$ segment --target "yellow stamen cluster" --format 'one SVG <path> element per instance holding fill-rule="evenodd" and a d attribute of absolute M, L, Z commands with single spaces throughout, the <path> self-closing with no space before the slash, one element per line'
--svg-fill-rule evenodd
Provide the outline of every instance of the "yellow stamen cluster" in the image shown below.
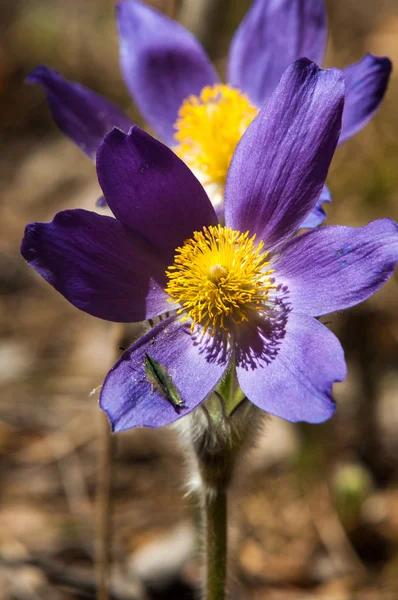
<path fill-rule="evenodd" d="M 213 336 L 219 328 L 228 331 L 233 324 L 237 325 L 249 320 L 251 311 L 259 311 L 265 308 L 264 304 L 267 300 L 269 291 L 275 287 L 271 276 L 274 270 L 266 268 L 271 264 L 267 260 L 268 253 L 263 252 L 264 242 L 255 243 L 255 235 L 249 238 L 249 232 L 243 233 L 220 225 L 205 227 L 201 232 L 196 231 L 191 239 L 187 240 L 182 247 L 177 248 L 174 263 L 166 272 L 169 280 L 165 290 L 170 296 L 169 301 L 178 303 L 181 307 L 177 312 L 182 315 L 182 321 L 192 320 L 191 332 L 198 323 L 206 330 L 210 329 Z"/>
<path fill-rule="evenodd" d="M 224 185 L 233 153 L 241 137 L 258 112 L 245 95 L 227 85 L 217 84 L 218 85 L 204 87 L 199 97 L 192 95 L 185 100 L 180 108 L 175 126 L 176 132 L 174 136 L 178 144 L 174 150 L 198 176 L 204 185 L 214 183 Z"/>

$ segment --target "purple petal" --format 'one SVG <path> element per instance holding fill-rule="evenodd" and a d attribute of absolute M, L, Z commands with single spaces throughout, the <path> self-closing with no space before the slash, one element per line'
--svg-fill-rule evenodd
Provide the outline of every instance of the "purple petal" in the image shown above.
<path fill-rule="evenodd" d="M 293 233 L 315 207 L 322 190 L 339 135 L 343 105 L 344 89 L 343 73 L 334 69 L 322 70 L 306 59 L 300 59 L 287 68 L 275 92 L 246 131 L 238 145 L 231 162 L 226 184 L 225 197 L 225 219 L 227 226 L 245 232 L 256 233 L 265 243 L 268 250 Z"/>
<path fill-rule="evenodd" d="M 355 134 L 367 124 L 379 107 L 387 88 L 392 68 L 392 63 L 387 57 L 377 57 L 371 54 L 368 54 L 357 63 L 353 64 L 344 70 L 346 78 L 346 93 L 341 135 L 339 140 L 339 144 L 343 142 Z"/>
<path fill-rule="evenodd" d="M 307 216 L 303 223 L 301 223 L 300 228 L 307 228 L 311 229 L 317 227 L 325 220 L 327 216 L 322 205 L 325 203 L 330 203 L 332 200 L 330 191 L 325 184 L 323 188 L 316 205 L 312 212 Z"/>
<path fill-rule="evenodd" d="M 333 415 L 335 408 L 331 395 L 332 382 L 341 381 L 346 377 L 346 369 L 343 351 L 339 342 L 332 332 L 319 322 L 305 315 L 290 313 L 288 318 L 285 337 L 281 342 L 277 356 L 268 363 L 259 362 L 258 366 L 241 365 L 237 367 L 238 381 L 243 392 L 253 403 L 266 412 L 293 422 L 304 421 L 311 423 L 321 423 Z"/>
<path fill-rule="evenodd" d="M 253 103 L 260 107 L 275 89 L 285 68 L 293 61 L 305 56 L 318 64 L 322 63 L 327 38 L 326 18 L 323 0 L 256 0 L 238 29 L 231 44 L 228 71 L 228 80 L 247 94 Z"/>
<path fill-rule="evenodd" d="M 151 127 L 171 146 L 174 142 L 174 124 L 177 118 L 178 111 L 184 99 L 191 94 L 199 95 L 204 86 L 218 82 L 218 77 L 203 49 L 193 35 L 176 22 L 170 19 L 156 10 L 140 2 L 133 0 L 126 0 L 118 5 L 118 21 L 120 44 L 120 59 L 122 71 L 127 85 L 141 112 Z"/>
<path fill-rule="evenodd" d="M 161 262 L 138 235 L 113 218 L 82 210 L 71 210 L 58 213 L 51 223 L 33 223 L 27 226 L 21 248 L 22 254 L 29 264 L 49 283 L 74 305 L 89 314 L 109 321 L 122 322 L 139 321 L 156 316 L 168 310 L 167 295 L 163 289 L 165 277 Z"/>
<path fill-rule="evenodd" d="M 355 228 L 339 226 L 332 226 L 310 231 L 292 240 L 282 249 L 279 259 L 273 264 L 276 279 L 288 286 L 294 310 L 317 316 L 343 309 L 363 301 L 379 289 L 391 277 L 398 259 L 398 225 L 388 218 L 371 222 L 366 227 Z"/>
<path fill-rule="evenodd" d="M 220 380 L 228 364 L 230 357 L 230 350 L 220 354 L 217 358 L 213 358 L 204 351 L 207 343 L 195 339 L 190 332 L 189 327 L 171 317 L 156 326 L 134 344 L 117 362 L 106 377 L 101 393 L 100 404 L 109 417 L 113 431 L 120 431 L 138 426 L 144 426 L 154 428 L 167 425 L 188 414 L 208 396 Z M 145 353 L 162 365 L 186 406 L 178 409 L 147 379 L 145 371 Z"/>
<path fill-rule="evenodd" d="M 202 186 L 186 165 L 166 146 L 135 126 L 127 136 L 116 129 L 107 135 L 97 154 L 97 162 L 98 178 L 107 202 L 117 219 L 137 231 L 152 244 L 159 249 L 166 262 L 173 263 L 174 251 L 196 230 L 200 230 L 206 225 L 218 224 L 217 218 L 213 208 Z"/>
<path fill-rule="evenodd" d="M 68 81 L 60 76 L 57 72 L 51 70 L 44 66 L 39 66 L 27 78 L 27 82 L 41 84 L 46 91 L 48 103 L 53 117 L 59 128 L 76 143 L 79 148 L 94 161 L 97 149 L 106 133 L 116 126 L 127 133 L 133 124 L 129 118 L 113 104 L 82 85 Z"/>

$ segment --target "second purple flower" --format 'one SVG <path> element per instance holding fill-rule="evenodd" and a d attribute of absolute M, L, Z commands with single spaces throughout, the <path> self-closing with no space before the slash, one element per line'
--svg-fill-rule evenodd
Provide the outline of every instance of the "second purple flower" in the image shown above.
<path fill-rule="evenodd" d="M 218 213 L 222 214 L 226 179 L 230 162 L 236 146 L 245 130 L 276 87 L 285 68 L 296 59 L 306 57 L 318 64 L 322 63 L 327 39 L 326 16 L 323 0 L 255 0 L 232 40 L 228 59 L 227 84 L 222 84 L 208 57 L 195 37 L 179 24 L 138 0 L 126 0 L 118 5 L 117 16 L 120 44 L 120 63 L 127 86 L 146 121 L 159 137 L 181 157 L 204 185 Z M 127 133 L 132 122 L 109 102 L 80 85 L 66 81 L 55 72 L 40 66 L 29 76 L 29 81 L 41 84 L 45 87 L 53 115 L 60 128 L 68 135 L 92 158 L 106 133 L 115 125 Z M 340 143 L 352 136 L 368 122 L 380 104 L 388 83 L 391 67 L 390 59 L 368 55 L 346 69 L 346 94 Z M 315 227 L 326 218 L 321 203 L 330 201 L 329 191 L 325 187 L 320 193 L 317 204 L 302 226 Z"/>

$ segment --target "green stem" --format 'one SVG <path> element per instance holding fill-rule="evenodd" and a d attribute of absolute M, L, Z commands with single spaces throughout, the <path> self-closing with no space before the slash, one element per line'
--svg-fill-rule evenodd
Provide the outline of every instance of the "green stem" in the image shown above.
<path fill-rule="evenodd" d="M 224 600 L 225 596 L 226 565 L 227 563 L 227 492 L 225 488 L 205 492 L 206 538 L 207 570 L 206 593 L 205 600 Z"/>
<path fill-rule="evenodd" d="M 227 545 L 227 494 L 232 477 L 237 457 L 242 448 L 248 429 L 251 412 L 248 402 L 240 402 L 229 415 L 225 409 L 221 394 L 217 392 L 208 398 L 206 404 L 191 422 L 192 432 L 191 440 L 196 457 L 196 465 L 201 482 L 201 501 L 204 531 L 204 542 L 207 569 L 206 582 L 203 588 L 205 600 L 224 600 L 226 591 Z"/>

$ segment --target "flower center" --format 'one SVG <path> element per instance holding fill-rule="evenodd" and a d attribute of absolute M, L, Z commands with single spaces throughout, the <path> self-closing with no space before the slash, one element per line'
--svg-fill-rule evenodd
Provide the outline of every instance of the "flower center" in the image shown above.
<path fill-rule="evenodd" d="M 175 125 L 176 132 L 174 136 L 178 144 L 174 150 L 198 176 L 203 185 L 214 184 L 224 186 L 230 162 L 235 149 L 241 137 L 258 112 L 245 95 L 227 85 L 218 84 L 203 88 L 199 97 L 191 95 L 181 105 Z"/>
<path fill-rule="evenodd" d="M 267 253 L 263 251 L 263 242 L 255 243 L 255 234 L 249 239 L 249 231 L 244 234 L 220 225 L 206 227 L 200 232 L 196 231 L 191 239 L 187 240 L 182 247 L 177 248 L 174 263 L 166 272 L 168 279 L 166 291 L 170 296 L 169 301 L 178 303 L 181 307 L 177 312 L 182 315 L 182 321 L 192 320 L 192 333 L 196 324 L 200 324 L 205 330 L 210 329 L 213 336 L 220 328 L 227 331 L 234 325 L 238 325 L 248 321 L 252 312 L 264 310 L 269 291 L 276 288 L 272 277 L 273 270 L 268 268 Z"/>

